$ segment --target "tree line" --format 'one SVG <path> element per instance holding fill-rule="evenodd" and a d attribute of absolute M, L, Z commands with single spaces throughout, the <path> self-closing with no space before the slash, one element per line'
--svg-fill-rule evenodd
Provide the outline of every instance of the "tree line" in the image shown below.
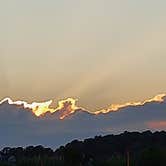
<path fill-rule="evenodd" d="M 46 148 L 40 145 L 38 146 L 29 146 L 25 148 L 21 147 L 14 148 L 6 147 L 0 151 L 0 166 L 8 166 L 12 165 L 23 166 L 148 166 L 166 166 L 166 131 L 156 132 L 146 131 L 141 133 L 139 132 L 125 132 L 121 134 L 117 135 L 97 136 L 96 137 L 83 140 L 84 141 L 75 140 L 70 143 L 55 150 L 53 150 L 50 148 Z"/>

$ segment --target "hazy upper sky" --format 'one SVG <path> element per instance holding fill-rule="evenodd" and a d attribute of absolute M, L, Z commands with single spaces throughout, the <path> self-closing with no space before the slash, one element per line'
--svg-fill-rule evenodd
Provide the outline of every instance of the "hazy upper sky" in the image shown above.
<path fill-rule="evenodd" d="M 0 2 L 0 52 L 0 99 L 9 96 L 15 100 L 19 99 L 29 101 L 42 101 L 50 99 L 58 100 L 69 97 L 79 98 L 79 105 L 92 110 L 101 108 L 113 103 L 119 103 L 136 100 L 142 100 L 150 97 L 162 92 L 166 92 L 166 9 L 166 0 L 4 0 Z"/>

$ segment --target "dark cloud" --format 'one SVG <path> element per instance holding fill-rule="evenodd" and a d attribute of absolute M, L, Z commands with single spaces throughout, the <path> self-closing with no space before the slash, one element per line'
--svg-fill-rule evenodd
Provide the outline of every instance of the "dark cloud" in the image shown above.
<path fill-rule="evenodd" d="M 2 103 L 0 106 L 0 130 L 1 138 L 0 143 L 1 147 L 6 146 L 21 146 L 41 144 L 47 146 L 53 147 L 54 148 L 58 146 L 66 143 L 74 139 L 82 139 L 87 137 L 91 137 L 96 135 L 109 134 L 123 132 L 124 130 L 133 131 L 140 131 L 144 130 L 149 129 L 155 130 L 166 129 L 166 98 L 163 102 L 154 101 L 146 103 L 140 106 L 129 106 L 122 108 L 118 111 L 98 114 L 99 115 L 92 114 L 80 108 L 74 113 L 62 120 L 56 117 L 64 113 L 60 111 L 66 111 L 64 110 L 60 110 L 52 114 L 48 113 L 44 116 L 38 117 L 34 116 L 31 110 L 22 108 L 22 106 L 10 105 L 6 102 Z"/>

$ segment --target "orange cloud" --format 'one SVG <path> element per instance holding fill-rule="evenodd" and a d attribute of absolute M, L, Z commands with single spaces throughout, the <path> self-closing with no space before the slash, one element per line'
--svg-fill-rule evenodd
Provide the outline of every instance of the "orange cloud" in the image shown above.
<path fill-rule="evenodd" d="M 148 122 L 147 125 L 149 128 L 154 129 L 160 129 L 161 130 L 166 129 L 166 121 L 151 121 L 153 122 Z"/>

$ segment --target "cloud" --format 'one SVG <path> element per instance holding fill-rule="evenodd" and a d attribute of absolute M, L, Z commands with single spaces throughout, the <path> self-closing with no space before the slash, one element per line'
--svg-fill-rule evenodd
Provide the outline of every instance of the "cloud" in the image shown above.
<path fill-rule="evenodd" d="M 126 104 L 120 105 L 113 105 L 104 111 L 97 111 L 92 113 L 76 105 L 76 100 L 70 98 L 59 102 L 56 108 L 52 108 L 51 105 L 52 101 L 41 103 L 37 103 L 35 102 L 31 104 L 21 101 L 14 102 L 9 98 L 2 101 L 0 105 L 0 124 L 1 142 L 1 146 L 21 146 L 41 144 L 47 146 L 56 147 L 74 139 L 82 139 L 87 137 L 91 137 L 97 135 L 117 133 L 123 132 L 124 130 L 133 131 L 140 131 L 148 129 L 158 130 L 161 129 L 166 129 L 166 99 L 164 94 L 162 95 L 158 95 L 151 99 L 141 102 L 131 102 Z M 41 116 L 36 116 L 34 110 L 44 110 L 50 109 L 47 111 Z M 33 109 L 30 107 L 34 105 Z"/>
<path fill-rule="evenodd" d="M 40 102 L 34 102 L 30 104 L 24 101 L 13 101 L 13 100 L 9 98 L 4 98 L 0 103 L 1 104 L 5 103 L 5 102 L 9 104 L 10 105 L 21 106 L 22 108 L 31 110 L 33 114 L 37 116 L 37 117 L 42 116 L 49 112 L 50 113 L 61 112 L 60 116 L 59 114 L 59 119 L 63 119 L 73 113 L 78 109 L 82 109 L 78 107 L 76 105 L 76 100 L 71 98 L 68 98 L 64 100 L 59 101 L 58 104 L 57 108 L 51 108 L 50 105 L 51 105 L 53 101 L 52 100 L 44 102 L 38 103 Z"/>
<path fill-rule="evenodd" d="M 142 102 L 128 102 L 124 104 L 113 104 L 108 108 L 97 111 L 93 111 L 93 112 L 88 111 L 83 108 L 76 106 L 76 102 L 77 100 L 72 98 L 68 98 L 64 100 L 59 101 L 58 104 L 57 108 L 51 108 L 50 105 L 51 105 L 53 101 L 52 100 L 44 102 L 38 103 L 40 102 L 34 102 L 30 104 L 24 101 L 13 101 L 12 99 L 8 98 L 6 98 L 1 101 L 0 100 L 0 104 L 2 104 L 6 102 L 10 105 L 22 106 L 25 109 L 30 109 L 34 114 L 35 115 L 39 117 L 39 116 L 43 116 L 47 113 L 49 112 L 50 113 L 61 112 L 59 119 L 63 119 L 76 112 L 76 111 L 81 109 L 88 112 L 92 114 L 96 114 L 107 113 L 111 112 L 118 111 L 123 108 L 131 106 L 141 106 L 147 103 L 156 102 L 163 102 L 165 97 L 166 97 L 166 94 L 159 94 L 150 99 L 146 100 Z"/>

